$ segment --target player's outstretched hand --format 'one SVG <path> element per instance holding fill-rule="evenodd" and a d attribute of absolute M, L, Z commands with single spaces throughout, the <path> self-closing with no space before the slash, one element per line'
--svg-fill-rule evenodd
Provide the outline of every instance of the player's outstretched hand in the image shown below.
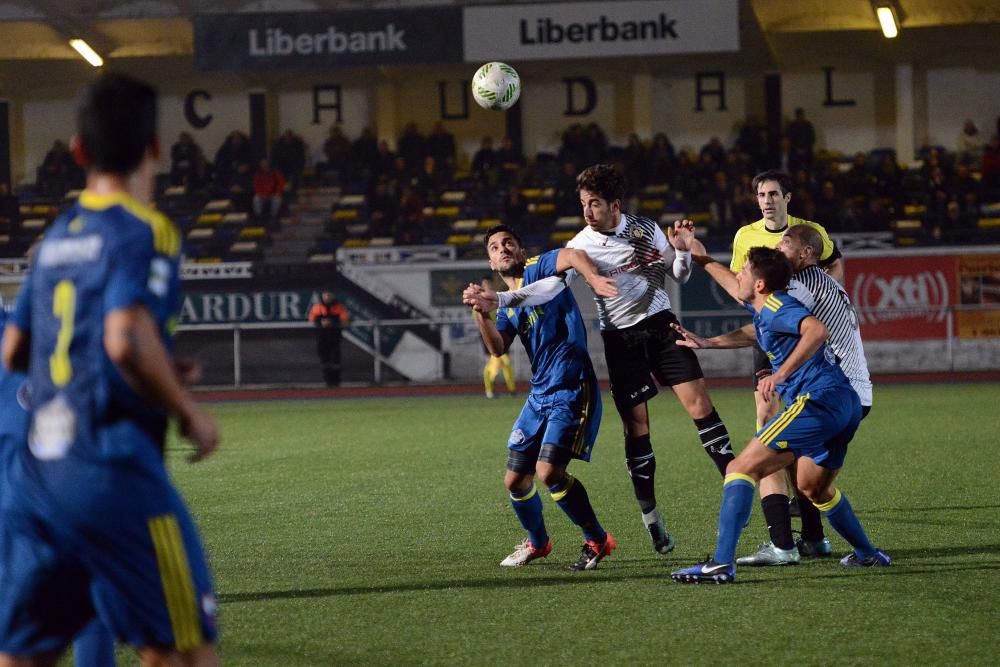
<path fill-rule="evenodd" d="M 196 406 L 186 418 L 180 421 L 180 433 L 194 444 L 196 450 L 194 454 L 189 457 L 189 462 L 198 462 L 208 457 L 217 449 L 219 442 L 219 433 L 214 418 Z"/>
<path fill-rule="evenodd" d="M 617 296 L 618 292 L 616 282 L 613 278 L 598 275 L 591 279 L 588 283 L 591 288 L 598 297 L 609 298 Z"/>
<path fill-rule="evenodd" d="M 470 283 L 467 288 L 462 292 L 463 303 L 472 307 L 476 312 L 483 313 L 488 313 L 498 308 L 498 298 L 495 291 L 487 290 L 478 285 Z"/>
<path fill-rule="evenodd" d="M 668 240 L 675 250 L 682 251 L 691 250 L 691 243 L 694 239 L 694 223 L 690 220 L 685 219 L 683 220 L 675 221 L 673 227 L 667 229 Z"/>
<path fill-rule="evenodd" d="M 696 335 L 687 330 L 679 324 L 675 323 L 670 326 L 682 337 L 676 341 L 676 345 L 684 347 L 688 347 L 694 349 L 703 349 L 711 346 L 708 339 Z"/>

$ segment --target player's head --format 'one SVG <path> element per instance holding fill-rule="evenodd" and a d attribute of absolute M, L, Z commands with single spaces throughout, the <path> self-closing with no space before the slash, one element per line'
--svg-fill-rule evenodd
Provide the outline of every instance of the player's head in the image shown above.
<path fill-rule="evenodd" d="M 745 302 L 752 302 L 755 295 L 760 294 L 765 295 L 787 288 L 792 274 L 792 267 L 785 255 L 779 250 L 762 247 L 755 247 L 750 249 L 747 260 L 741 270 L 737 275 L 738 287 L 738 297 Z"/>
<path fill-rule="evenodd" d="M 77 133 L 73 142 L 73 151 L 76 159 L 86 170 L 121 175 L 133 173 L 148 155 L 154 159 L 158 156 L 157 127 L 157 93 L 151 86 L 125 75 L 111 72 L 102 75 L 86 87 L 77 111 Z"/>
<path fill-rule="evenodd" d="M 587 168 L 577 176 L 577 187 L 585 221 L 591 227 L 598 230 L 607 230 L 617 226 L 625 193 L 625 182 L 623 177 L 613 166 L 606 164 L 598 164 Z"/>
<path fill-rule="evenodd" d="M 765 219 L 775 221 L 779 223 L 785 223 L 787 218 L 787 207 L 791 197 L 791 190 L 792 184 L 789 175 L 783 172 L 775 170 L 767 170 L 756 175 L 752 181 L 752 187 L 763 215 Z"/>
<path fill-rule="evenodd" d="M 800 224 L 788 228 L 784 233 L 776 248 L 784 254 L 791 264 L 794 271 L 798 271 L 805 267 L 818 263 L 823 251 L 823 240 L 821 234 L 811 226 L 804 224 Z"/>
<path fill-rule="evenodd" d="M 523 273 L 525 262 L 524 252 L 520 238 L 513 229 L 504 224 L 500 224 L 488 229 L 483 240 L 488 253 L 490 268 L 503 276 L 518 276 Z"/>

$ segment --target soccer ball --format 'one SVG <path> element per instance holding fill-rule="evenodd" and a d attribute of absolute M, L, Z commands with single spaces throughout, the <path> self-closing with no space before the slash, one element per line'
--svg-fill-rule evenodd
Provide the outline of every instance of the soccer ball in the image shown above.
<path fill-rule="evenodd" d="M 502 62 L 490 62 L 481 66 L 474 75 L 471 86 L 474 99 L 482 108 L 494 110 L 506 110 L 513 106 L 519 99 L 521 88 L 519 76 L 514 68 Z"/>

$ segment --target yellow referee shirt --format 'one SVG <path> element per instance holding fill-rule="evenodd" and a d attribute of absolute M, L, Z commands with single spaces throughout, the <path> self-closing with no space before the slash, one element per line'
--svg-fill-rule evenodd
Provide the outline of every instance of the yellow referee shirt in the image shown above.
<path fill-rule="evenodd" d="M 747 259 L 749 250 L 754 247 L 760 247 L 775 248 L 787 228 L 796 225 L 805 224 L 810 226 L 820 233 L 823 241 L 823 252 L 819 263 L 824 264 L 834 253 L 834 244 L 823 227 L 817 223 L 788 215 L 787 220 L 787 227 L 780 230 L 770 230 L 766 228 L 764 219 L 745 225 L 738 230 L 734 238 L 732 257 L 730 267 L 731 271 L 735 273 L 740 271 Z"/>

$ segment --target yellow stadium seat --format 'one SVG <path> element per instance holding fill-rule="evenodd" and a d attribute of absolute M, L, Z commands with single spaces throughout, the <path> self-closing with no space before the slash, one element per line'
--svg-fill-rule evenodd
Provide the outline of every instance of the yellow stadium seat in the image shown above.
<path fill-rule="evenodd" d="M 562 245 L 576 236 L 576 232 L 570 231 L 558 231 L 552 233 L 550 236 L 550 241 L 554 244 Z"/>
<path fill-rule="evenodd" d="M 332 217 L 335 220 L 351 220 L 356 219 L 359 215 L 359 211 L 356 209 L 339 209 L 333 212 Z"/>
<path fill-rule="evenodd" d="M 348 248 L 357 248 L 368 247 L 369 243 L 369 239 L 359 238 L 346 239 L 343 245 Z"/>
<path fill-rule="evenodd" d="M 254 227 L 248 227 L 240 230 L 239 234 L 239 238 L 243 239 L 252 238 L 259 238 L 267 235 L 267 230 L 263 227 L 256 226 Z"/>
<path fill-rule="evenodd" d="M 446 243 L 452 245 L 467 245 L 471 243 L 473 239 L 472 235 L 468 234 L 454 234 L 447 237 Z"/>

